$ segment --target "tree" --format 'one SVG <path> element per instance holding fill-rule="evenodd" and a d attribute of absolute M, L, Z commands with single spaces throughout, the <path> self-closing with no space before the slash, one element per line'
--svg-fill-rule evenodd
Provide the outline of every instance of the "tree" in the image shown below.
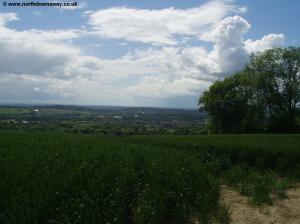
<path fill-rule="evenodd" d="M 300 48 L 291 47 L 283 49 L 279 48 L 271 49 L 261 53 L 253 54 L 250 57 L 250 61 L 243 70 L 224 80 L 219 80 L 212 84 L 207 91 L 202 94 L 199 100 L 199 104 L 208 112 L 209 118 L 208 128 L 214 132 L 235 132 L 259 132 L 263 131 L 280 132 L 293 132 L 298 130 L 297 117 L 299 113 L 300 93 Z"/>
<path fill-rule="evenodd" d="M 295 131 L 297 128 L 297 121 L 296 117 L 300 101 L 300 48 L 291 47 L 286 49 L 279 48 L 267 50 L 267 51 L 250 56 L 250 62 L 247 68 L 248 71 L 255 80 L 254 85 L 257 95 L 256 97 L 258 102 L 265 107 L 265 111 L 266 119 L 269 120 L 268 125 L 269 125 L 268 129 L 274 131 Z"/>
<path fill-rule="evenodd" d="M 210 131 L 214 132 L 225 133 L 252 132 L 258 129 L 256 120 L 258 119 L 258 111 L 257 105 L 253 104 L 252 97 L 253 99 L 253 90 L 251 81 L 249 78 L 247 73 L 243 72 L 239 72 L 232 76 L 223 80 L 223 81 L 218 80 L 214 84 L 210 86 L 209 90 L 204 92 L 199 102 L 209 114 L 210 118 L 208 126 Z"/>

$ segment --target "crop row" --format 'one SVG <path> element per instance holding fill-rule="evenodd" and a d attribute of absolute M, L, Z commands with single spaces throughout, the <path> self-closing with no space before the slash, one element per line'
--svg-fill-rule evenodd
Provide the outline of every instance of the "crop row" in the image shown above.
<path fill-rule="evenodd" d="M 118 142 L 114 139 L 75 135 L 39 134 L 1 133 L 0 141 L 0 223 L 8 224 L 15 223 L 29 224 L 40 223 L 187 223 L 192 219 L 196 218 L 206 222 L 218 208 L 219 194 L 219 183 L 218 178 L 212 176 L 206 166 L 200 164 L 196 157 L 187 155 L 182 151 Z"/>

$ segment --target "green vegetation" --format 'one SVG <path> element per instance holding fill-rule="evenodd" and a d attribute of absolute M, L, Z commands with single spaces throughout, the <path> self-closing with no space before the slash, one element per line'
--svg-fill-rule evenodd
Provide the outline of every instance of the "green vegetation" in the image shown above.
<path fill-rule="evenodd" d="M 199 134 L 203 132 L 202 129 L 206 115 L 205 113 L 200 113 L 196 110 L 172 109 L 146 108 L 123 107 L 79 106 L 66 106 L 60 105 L 42 106 L 44 105 L 36 106 L 24 105 L 14 106 L 0 106 L 0 130 L 8 130 L 21 131 L 26 130 L 27 132 L 38 131 L 42 132 L 47 131 L 88 134 L 111 135 L 117 136 L 132 135 L 175 134 Z"/>
<path fill-rule="evenodd" d="M 219 80 L 212 84 L 208 90 L 204 92 L 200 98 L 199 103 L 208 113 L 210 118 L 207 127 L 210 132 L 219 133 L 240 133 L 269 132 L 294 133 L 300 131 L 300 48 L 291 47 L 283 49 L 278 48 L 255 54 L 250 56 L 250 61 L 243 70 L 223 80 Z"/>
<path fill-rule="evenodd" d="M 11 116 L 12 115 L 25 114 L 30 113 L 30 109 L 24 108 L 19 108 L 9 107 L 3 108 L 3 107 L 1 108 L 0 106 L 0 115 L 7 115 Z"/>
<path fill-rule="evenodd" d="M 0 193 L 0 224 L 7 224 L 92 224 L 96 223 L 111 224 L 147 224 L 172 223 L 185 224 L 197 221 L 203 224 L 217 221 L 222 224 L 230 223 L 229 207 L 220 200 L 221 185 L 229 185 L 248 197 L 251 205 L 272 204 L 274 198 L 286 198 L 285 190 L 300 180 L 300 135 L 296 134 L 277 135 L 273 134 L 223 135 L 197 135 L 205 132 L 204 125 L 207 115 L 205 111 L 148 108 L 55 106 L 21 106 L 0 106 Z M 206 127 L 209 132 L 223 133 L 292 132 L 299 132 L 300 74 L 300 48 L 289 48 L 287 49 L 274 49 L 252 55 L 249 64 L 240 72 L 222 81 L 215 82 L 200 98 L 200 102 L 210 116 Z"/>
<path fill-rule="evenodd" d="M 137 145 L 93 136 L 42 134 L 1 134 L 0 139 L 1 158 L 0 167 L 1 178 L 0 187 L 0 217 L 1 223 L 136 223 L 186 223 L 194 214 L 205 221 L 218 206 L 219 190 L 218 180 L 209 174 L 206 167 L 201 165 L 192 156 L 186 156 L 183 152 Z"/>
<path fill-rule="evenodd" d="M 249 197 L 250 202 L 255 204 L 272 203 L 272 193 L 284 198 L 284 191 L 292 182 L 300 180 L 300 135 L 239 135 L 195 136 L 146 136 L 116 137 L 55 133 L 33 133 L 1 132 L 0 140 L 0 223 L 7 224 L 20 223 L 25 224 L 42 223 L 187 223 L 196 219 L 208 224 L 212 218 L 218 218 L 220 223 L 228 223 L 229 219 L 228 208 L 219 202 L 221 184 L 226 183 L 236 188 Z"/>

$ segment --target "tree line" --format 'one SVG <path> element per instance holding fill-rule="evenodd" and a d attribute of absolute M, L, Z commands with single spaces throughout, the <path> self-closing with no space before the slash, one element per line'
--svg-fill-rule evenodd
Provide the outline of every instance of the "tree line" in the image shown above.
<path fill-rule="evenodd" d="M 267 132 L 289 133 L 300 132 L 300 47 L 289 47 L 287 48 L 276 48 L 251 54 L 249 61 L 242 70 L 223 80 L 217 80 L 200 96 L 199 103 L 200 107 L 206 110 L 209 116 L 207 127 L 208 131 L 212 133 L 244 133 Z"/>

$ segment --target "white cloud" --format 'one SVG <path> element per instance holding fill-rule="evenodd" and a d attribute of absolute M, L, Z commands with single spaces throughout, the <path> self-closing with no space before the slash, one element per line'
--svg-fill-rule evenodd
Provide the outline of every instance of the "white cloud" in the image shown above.
<path fill-rule="evenodd" d="M 79 30 L 49 30 L 51 31 L 33 29 L 29 30 L 19 31 L 5 27 L 5 23 L 9 21 L 18 20 L 18 17 L 14 14 L 8 13 L 10 14 L 0 14 L 0 73 L 21 74 L 41 75 L 52 76 L 64 76 L 63 69 L 70 60 L 75 56 L 80 54 L 81 50 L 77 47 L 71 46 L 64 41 L 80 37 Z"/>
<path fill-rule="evenodd" d="M 246 51 L 243 36 L 251 27 L 249 23 L 243 18 L 238 16 L 228 17 L 222 20 L 217 27 L 206 35 L 205 38 L 209 39 L 209 37 L 214 44 L 213 49 L 209 56 L 211 60 L 215 62 L 219 69 L 219 74 L 226 75 L 230 74 L 242 68 L 248 59 L 248 54 Z"/>
<path fill-rule="evenodd" d="M 228 3 L 212 1 L 201 7 L 183 10 L 171 8 L 160 10 L 143 10 L 124 8 L 118 8 L 89 12 L 88 17 L 93 30 L 88 28 L 60 30 L 45 30 L 33 29 L 20 31 L 6 27 L 6 23 L 18 19 L 16 13 L 0 14 L 0 101 L 32 101 L 39 102 L 132 105 L 143 104 L 149 106 L 156 106 L 165 99 L 186 97 L 195 98 L 215 80 L 228 75 L 242 68 L 248 57 L 249 52 L 262 50 L 282 44 L 285 36 L 281 34 L 269 34 L 258 40 L 244 40 L 244 35 L 251 27 L 247 21 L 239 16 L 228 17 L 228 14 L 241 12 L 246 10 Z M 87 55 L 81 47 L 72 43 L 74 39 L 94 35 L 100 37 L 99 50 L 101 50 L 101 37 L 125 39 L 118 44 L 131 46 L 128 41 L 141 41 L 153 44 L 154 46 L 131 50 L 123 56 L 116 59 L 105 59 L 95 56 Z M 192 47 L 185 43 L 191 39 L 199 39 L 213 45 L 211 51 L 199 45 Z M 171 46 L 159 46 L 155 44 L 169 45 Z"/>
<path fill-rule="evenodd" d="M 8 22 L 12 21 L 19 20 L 16 14 L 14 13 L 0 13 L 0 27 L 5 25 Z"/>
<path fill-rule="evenodd" d="M 254 52 L 254 53 L 275 47 L 280 47 L 284 44 L 285 36 L 282 34 L 268 34 L 270 35 L 266 35 L 262 38 L 258 40 L 254 40 L 254 41 L 249 39 L 245 41 L 246 48 L 249 53 Z"/>
<path fill-rule="evenodd" d="M 245 12 L 245 8 L 235 6 L 235 5 L 221 1 L 211 1 L 198 8 L 182 9 L 169 8 L 160 10 L 138 9 L 122 7 L 106 9 L 93 12 L 90 11 L 86 13 L 89 19 L 89 23 L 92 27 L 95 35 L 99 35 L 100 37 L 122 39 L 129 41 L 144 42 L 144 43 L 173 45 L 177 44 L 176 35 L 180 35 L 197 36 L 201 35 L 212 27 L 228 14 Z"/>
<path fill-rule="evenodd" d="M 61 44 L 57 44 L 42 42 L 27 42 L 25 43 L 18 39 L 6 40 L 8 39 L 0 39 L 0 47 L 1 51 L 0 58 L 0 71 L 3 73 L 21 74 L 42 75 L 58 75 L 62 76 L 65 75 L 61 73 L 61 69 L 71 60 L 73 56 L 78 50 L 68 46 Z"/>

